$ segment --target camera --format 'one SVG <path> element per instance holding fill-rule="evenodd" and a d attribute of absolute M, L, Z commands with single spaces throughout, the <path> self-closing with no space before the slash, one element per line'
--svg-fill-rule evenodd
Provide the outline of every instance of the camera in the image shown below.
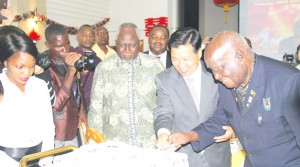
<path fill-rule="evenodd" d="M 83 59 L 80 59 L 75 62 L 74 65 L 77 70 L 80 71 L 84 69 L 89 70 L 91 71 L 95 69 L 95 62 L 94 60 L 92 51 L 86 51 L 83 57 Z"/>
<path fill-rule="evenodd" d="M 293 54 L 289 54 L 285 53 L 283 57 L 284 61 L 285 61 L 290 64 L 294 66 L 295 66 L 294 61 L 294 55 Z"/>

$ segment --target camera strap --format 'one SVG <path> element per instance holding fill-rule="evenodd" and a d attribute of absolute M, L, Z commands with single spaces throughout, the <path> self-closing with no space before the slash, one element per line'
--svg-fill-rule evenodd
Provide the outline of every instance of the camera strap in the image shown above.
<path fill-rule="evenodd" d="M 77 108 L 80 108 L 81 102 L 81 90 L 80 92 L 81 88 L 80 77 L 80 72 L 77 71 L 75 77 L 74 82 L 75 82 L 73 86 L 72 85 L 72 89 L 74 86 L 74 90 L 73 93 L 74 91 L 74 96 L 76 100 Z"/>

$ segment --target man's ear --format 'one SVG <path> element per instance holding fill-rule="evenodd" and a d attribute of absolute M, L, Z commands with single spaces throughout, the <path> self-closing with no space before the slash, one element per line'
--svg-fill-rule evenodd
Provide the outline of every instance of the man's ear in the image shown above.
<path fill-rule="evenodd" d="M 202 57 L 203 49 L 201 48 L 199 48 L 197 52 L 198 57 L 199 55 L 199 61 Z"/>
<path fill-rule="evenodd" d="M 140 50 L 144 48 L 140 48 L 144 46 L 144 44 L 143 40 L 139 40 L 139 50 L 142 51 Z"/>
<path fill-rule="evenodd" d="M 4 67 L 7 67 L 7 60 L 3 62 Z"/>
<path fill-rule="evenodd" d="M 77 42 L 79 42 L 79 38 L 78 40 L 79 36 L 78 34 L 76 37 Z"/>
<path fill-rule="evenodd" d="M 235 54 L 235 61 L 236 59 L 237 63 L 242 64 L 244 64 L 246 60 L 245 54 L 247 54 L 245 52 L 238 50 Z"/>
<path fill-rule="evenodd" d="M 50 45 L 46 40 L 45 45 L 48 49 L 50 49 Z"/>

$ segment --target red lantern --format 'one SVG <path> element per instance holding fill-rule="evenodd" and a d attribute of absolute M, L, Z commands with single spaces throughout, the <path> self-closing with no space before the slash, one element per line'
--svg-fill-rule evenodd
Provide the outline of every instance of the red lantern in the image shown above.
<path fill-rule="evenodd" d="M 28 35 L 33 41 L 35 44 L 39 39 L 40 41 L 41 37 L 34 29 L 34 27 Z"/>
<path fill-rule="evenodd" d="M 225 22 L 227 25 L 228 20 L 228 16 L 229 8 L 239 3 L 239 0 L 214 0 L 214 4 L 220 7 L 223 7 L 225 14 Z"/>

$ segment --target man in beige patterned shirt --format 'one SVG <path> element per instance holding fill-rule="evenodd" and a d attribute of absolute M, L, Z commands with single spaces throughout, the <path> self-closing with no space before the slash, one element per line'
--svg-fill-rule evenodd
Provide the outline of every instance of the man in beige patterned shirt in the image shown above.
<path fill-rule="evenodd" d="M 156 139 L 153 124 L 153 111 L 156 105 L 156 95 L 155 76 L 164 69 L 162 64 L 159 60 L 152 56 L 141 53 L 139 53 L 139 44 L 138 30 L 136 25 L 132 23 L 123 23 L 120 27 L 116 42 L 116 48 L 117 54 L 110 57 L 104 60 L 96 67 L 92 89 L 90 109 L 88 116 L 88 120 L 89 126 L 95 128 L 103 133 L 108 140 L 125 142 L 125 143 L 141 147 L 154 147 Z"/>
<path fill-rule="evenodd" d="M 92 47 L 92 49 L 101 60 L 103 60 L 109 57 L 114 54 L 116 54 L 115 50 L 108 46 L 109 42 L 109 33 L 107 29 L 103 26 L 100 26 L 96 28 L 95 33 L 95 38 L 96 42 Z"/>

